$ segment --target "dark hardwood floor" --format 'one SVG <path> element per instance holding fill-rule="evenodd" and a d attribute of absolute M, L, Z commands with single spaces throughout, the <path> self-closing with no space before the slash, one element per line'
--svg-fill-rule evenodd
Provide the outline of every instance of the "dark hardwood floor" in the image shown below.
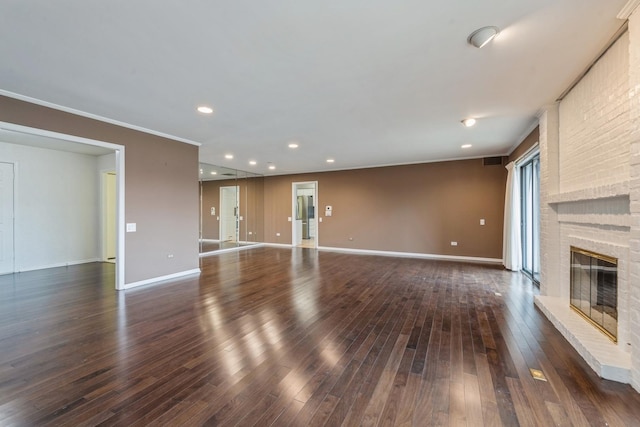
<path fill-rule="evenodd" d="M 534 288 L 524 276 L 488 266 L 409 259 L 351 255 L 303 249 L 282 249 L 262 247 L 202 259 L 203 273 L 198 277 L 120 292 L 113 290 L 113 264 L 93 264 L 0 276 L 0 425 L 37 426 L 136 425 L 347 426 L 399 425 L 406 426 L 553 426 L 640 426 L 640 396 L 628 386 L 599 379 L 533 305 Z M 549 382 L 534 381 L 528 368 L 542 369 Z"/>

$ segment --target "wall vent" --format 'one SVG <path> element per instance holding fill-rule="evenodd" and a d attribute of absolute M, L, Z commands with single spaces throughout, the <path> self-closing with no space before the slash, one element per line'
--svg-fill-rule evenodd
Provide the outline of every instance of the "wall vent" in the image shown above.
<path fill-rule="evenodd" d="M 487 157 L 483 158 L 483 165 L 485 166 L 502 165 L 503 158 L 501 156 L 498 156 L 494 157 Z"/>

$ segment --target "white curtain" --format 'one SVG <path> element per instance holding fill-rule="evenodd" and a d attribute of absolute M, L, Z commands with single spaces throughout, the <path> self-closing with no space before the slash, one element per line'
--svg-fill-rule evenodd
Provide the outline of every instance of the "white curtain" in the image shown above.
<path fill-rule="evenodd" d="M 520 181 L 518 171 L 514 162 L 510 162 L 506 167 L 508 174 L 506 187 L 504 219 L 503 248 L 503 265 L 508 269 L 514 271 L 518 271 L 522 268 L 521 251 L 521 230 L 520 207 Z"/>

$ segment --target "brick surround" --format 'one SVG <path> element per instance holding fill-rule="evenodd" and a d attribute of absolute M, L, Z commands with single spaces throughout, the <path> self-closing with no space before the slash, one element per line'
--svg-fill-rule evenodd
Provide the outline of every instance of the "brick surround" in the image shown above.
<path fill-rule="evenodd" d="M 602 377 L 630 384 L 640 392 L 640 10 L 636 10 L 629 19 L 629 30 L 618 39 L 562 101 L 546 108 L 540 116 L 541 191 L 541 294 L 535 302 L 596 372 Z M 618 258 L 618 344 L 614 343 L 569 309 L 570 249 L 571 245 Z"/>

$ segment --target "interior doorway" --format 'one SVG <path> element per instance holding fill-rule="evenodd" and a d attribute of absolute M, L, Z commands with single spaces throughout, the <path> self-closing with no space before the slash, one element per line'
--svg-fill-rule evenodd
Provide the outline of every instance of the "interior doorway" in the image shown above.
<path fill-rule="evenodd" d="M 317 181 L 310 181 L 308 182 L 296 182 L 292 184 L 292 246 L 297 247 L 317 248 L 319 239 L 318 215 L 317 212 L 318 200 Z"/>
<path fill-rule="evenodd" d="M 102 156 L 106 154 L 113 154 L 113 166 L 108 166 L 115 171 L 116 193 L 115 200 L 116 209 L 115 274 L 115 288 L 119 290 L 125 289 L 125 234 L 124 177 L 125 147 L 122 145 L 35 128 L 0 121 L 0 132 L 3 142 L 40 148 L 80 153 L 98 156 Z M 13 208 L 15 209 L 14 224 L 21 219 L 20 215 L 25 213 L 17 203 Z M 18 260 L 21 255 L 18 250 L 13 249 L 13 260 Z M 19 233 L 20 227 L 14 227 L 14 241 L 21 239 L 15 233 Z M 14 171 L 18 176 L 14 182 L 16 188 L 21 189 L 18 184 L 19 178 L 17 167 Z M 14 274 L 16 267 L 16 261 L 14 261 L 9 272 Z M 101 192 L 100 184 L 96 184 L 95 193 Z M 98 260 L 100 257 L 99 244 L 97 244 L 98 251 L 95 255 Z M 98 168 L 95 173 L 100 173 Z M 16 203 L 20 200 L 13 199 Z M 14 243 L 11 248 L 16 248 Z M 101 224 L 99 218 L 97 224 Z"/>
<path fill-rule="evenodd" d="M 14 273 L 14 163 L 8 163 L 0 162 L 0 274 Z"/>
<path fill-rule="evenodd" d="M 220 231 L 219 236 L 221 242 L 231 242 L 235 243 L 238 241 L 239 227 L 239 186 L 224 186 L 220 188 Z"/>

